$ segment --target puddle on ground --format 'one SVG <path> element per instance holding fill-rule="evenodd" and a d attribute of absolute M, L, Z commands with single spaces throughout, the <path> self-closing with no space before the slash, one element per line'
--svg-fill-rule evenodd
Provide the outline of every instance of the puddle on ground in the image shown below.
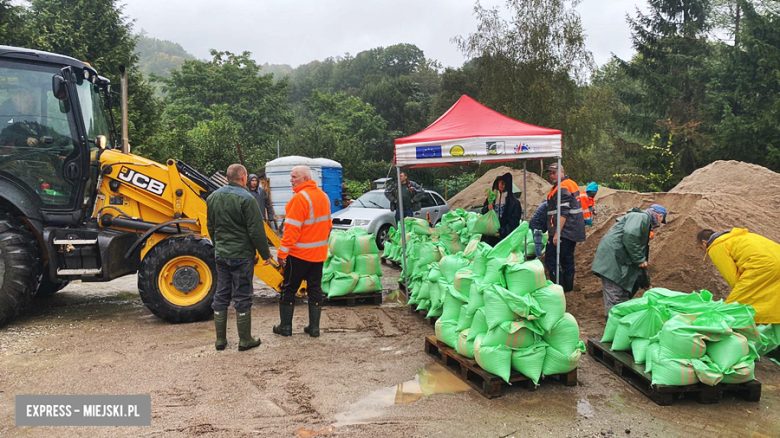
<path fill-rule="evenodd" d="M 594 414 L 593 408 L 588 399 L 580 399 L 577 404 L 577 411 L 579 415 L 588 418 L 592 417 Z"/>
<path fill-rule="evenodd" d="M 401 290 L 397 290 L 390 293 L 383 298 L 382 306 L 387 307 L 399 307 L 406 306 L 407 299 L 405 294 Z"/>
<path fill-rule="evenodd" d="M 396 404 L 409 404 L 418 401 L 424 397 L 435 394 L 453 394 L 471 390 L 470 386 L 439 364 L 431 364 L 420 370 L 414 379 L 391 387 L 383 388 L 373 392 L 366 397 L 351 405 L 346 411 L 336 414 L 334 426 L 339 427 L 352 424 L 364 424 L 368 419 L 381 416 L 386 407 Z"/>
<path fill-rule="evenodd" d="M 299 438 L 310 438 L 322 435 L 330 434 L 335 433 L 336 427 L 331 425 L 329 427 L 319 430 L 306 429 L 304 426 L 293 432 L 298 435 Z"/>

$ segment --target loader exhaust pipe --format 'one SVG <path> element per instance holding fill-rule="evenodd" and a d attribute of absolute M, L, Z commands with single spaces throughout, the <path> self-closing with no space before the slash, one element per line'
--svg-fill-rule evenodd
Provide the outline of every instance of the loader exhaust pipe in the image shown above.
<path fill-rule="evenodd" d="M 128 87 L 127 72 L 124 65 L 120 65 L 119 70 L 120 68 L 121 99 L 120 103 L 121 109 L 121 134 L 122 136 L 121 151 L 126 154 L 130 153 L 129 134 L 128 109 Z"/>

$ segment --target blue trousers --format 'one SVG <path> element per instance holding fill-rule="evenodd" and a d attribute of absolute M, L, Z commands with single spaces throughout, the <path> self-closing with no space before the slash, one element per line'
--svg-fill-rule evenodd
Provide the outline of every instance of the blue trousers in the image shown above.
<path fill-rule="evenodd" d="M 405 208 L 404 211 L 404 218 L 409 217 L 413 217 L 413 212 L 412 208 Z M 398 224 L 396 228 L 400 229 L 400 223 L 399 225 L 400 219 L 400 215 L 399 217 L 400 210 L 396 209 L 395 213 L 396 223 Z"/>
<path fill-rule="evenodd" d="M 560 269 L 561 275 L 575 274 L 575 262 L 574 255 L 576 244 L 575 242 L 565 238 L 561 238 Z M 551 281 L 556 282 L 556 261 L 557 247 L 553 243 L 553 239 L 549 237 L 545 253 L 545 266 L 549 272 Z"/>

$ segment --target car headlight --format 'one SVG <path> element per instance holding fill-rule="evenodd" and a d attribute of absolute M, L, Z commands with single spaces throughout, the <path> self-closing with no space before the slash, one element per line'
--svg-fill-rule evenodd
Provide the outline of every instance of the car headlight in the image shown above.
<path fill-rule="evenodd" d="M 354 225 L 357 226 L 365 226 L 369 225 L 371 221 L 369 220 L 356 219 L 354 222 Z"/>

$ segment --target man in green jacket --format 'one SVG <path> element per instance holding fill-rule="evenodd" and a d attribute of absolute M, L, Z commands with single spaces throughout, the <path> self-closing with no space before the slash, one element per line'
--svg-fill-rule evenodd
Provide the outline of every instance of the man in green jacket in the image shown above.
<path fill-rule="evenodd" d="M 592 267 L 593 273 L 601 278 L 602 282 L 605 313 L 605 318 L 609 313 L 610 309 L 615 305 L 629 300 L 641 285 L 648 286 L 645 282 L 641 271 L 648 266 L 649 243 L 651 230 L 657 228 L 666 223 L 667 210 L 657 203 L 644 210 L 635 207 L 628 211 L 626 215 L 620 217 L 599 243 Z"/>
<path fill-rule="evenodd" d="M 251 313 L 253 290 L 253 274 L 257 251 L 267 264 L 271 258 L 264 227 L 264 221 L 257 202 L 246 188 L 247 178 L 247 171 L 241 164 L 234 164 L 228 167 L 226 176 L 229 184 L 212 193 L 207 200 L 207 227 L 215 248 L 217 275 L 217 288 L 212 305 L 214 311 L 216 332 L 216 350 L 225 350 L 226 344 L 227 309 L 232 298 L 237 315 L 237 325 L 239 337 L 239 352 L 259 346 L 262 340 L 251 336 Z"/>

